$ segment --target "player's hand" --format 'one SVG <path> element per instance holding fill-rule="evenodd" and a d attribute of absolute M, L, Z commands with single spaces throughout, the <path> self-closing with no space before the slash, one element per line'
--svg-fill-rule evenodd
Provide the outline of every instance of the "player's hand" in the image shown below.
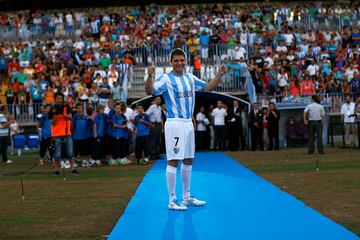
<path fill-rule="evenodd" d="M 149 76 L 153 76 L 153 75 L 155 72 L 155 68 L 152 64 L 152 66 L 149 66 L 148 69 L 148 74 Z"/>
<path fill-rule="evenodd" d="M 228 70 L 229 69 L 225 66 L 224 65 L 220 66 L 218 73 L 221 75 L 224 75 Z"/>

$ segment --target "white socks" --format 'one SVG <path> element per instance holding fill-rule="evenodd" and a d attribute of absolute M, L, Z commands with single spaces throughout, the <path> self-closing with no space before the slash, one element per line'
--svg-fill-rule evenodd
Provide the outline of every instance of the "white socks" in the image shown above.
<path fill-rule="evenodd" d="M 176 199 L 175 189 L 176 181 L 176 176 L 177 168 L 173 167 L 169 165 L 167 165 L 166 172 L 166 177 L 167 185 L 169 196 L 169 202 L 171 202 L 175 199 Z"/>
<path fill-rule="evenodd" d="M 187 165 L 183 163 L 181 163 L 181 170 L 180 174 L 182 179 L 182 194 L 183 200 L 190 198 L 190 187 L 191 177 L 192 165 Z M 172 202 L 176 197 L 175 189 L 176 183 L 176 176 L 177 168 L 167 165 L 166 172 L 166 178 L 169 197 L 169 202 Z"/>
<path fill-rule="evenodd" d="M 182 184 L 182 188 L 183 200 L 190 198 L 190 187 L 191 177 L 192 165 L 187 165 L 183 163 L 181 165 L 181 170 Z"/>

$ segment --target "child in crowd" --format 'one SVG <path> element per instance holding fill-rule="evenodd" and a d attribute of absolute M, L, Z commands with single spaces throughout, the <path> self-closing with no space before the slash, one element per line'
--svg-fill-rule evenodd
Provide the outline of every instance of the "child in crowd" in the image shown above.
<path fill-rule="evenodd" d="M 90 123 L 90 122 L 87 116 L 86 115 L 85 117 L 83 104 L 77 102 L 76 107 L 76 113 L 73 117 L 71 127 L 73 136 L 74 152 L 74 156 L 75 158 L 79 157 L 82 162 L 83 167 L 84 166 L 90 166 L 90 164 L 87 158 L 89 154 L 93 147 L 88 145 L 88 130 Z"/>
<path fill-rule="evenodd" d="M 54 144 L 52 140 L 51 125 L 51 121 L 49 118 L 48 114 L 51 109 L 51 105 L 47 105 L 44 107 L 40 109 L 42 109 L 42 113 L 40 115 L 38 119 L 37 127 L 38 131 L 40 134 L 40 147 L 39 156 L 40 154 L 39 164 L 42 165 L 45 163 L 44 159 L 46 155 L 47 151 L 49 154 L 49 160 L 52 161 L 53 159 L 55 149 Z"/>
<path fill-rule="evenodd" d="M 134 132 L 136 131 L 135 153 L 138 165 L 139 164 L 147 164 L 148 162 L 149 151 L 148 150 L 148 139 L 150 132 L 150 127 L 153 127 L 153 124 L 151 123 L 149 115 L 148 116 L 145 112 L 144 114 L 144 107 L 140 104 L 138 104 L 136 109 L 137 109 L 138 114 L 135 118 L 134 125 Z M 143 152 L 144 154 L 144 158 L 142 158 L 143 156 Z"/>
<path fill-rule="evenodd" d="M 104 130 L 104 150 L 106 158 L 109 164 L 112 157 L 112 149 L 113 143 L 112 145 L 113 139 L 112 132 L 113 128 L 112 117 L 113 117 L 115 113 L 114 108 L 114 104 L 112 100 L 111 99 L 108 103 L 108 105 L 105 109 L 104 112 L 106 115 L 106 124 Z M 109 105 L 110 101 L 111 103 L 111 105 Z"/>
<path fill-rule="evenodd" d="M 107 116 L 104 112 L 105 109 L 103 105 L 99 104 L 97 107 L 97 113 L 94 119 L 93 129 L 94 135 L 94 156 L 95 162 L 98 166 L 102 164 L 100 160 L 104 160 L 105 156 L 104 145 L 104 140 Z"/>
<path fill-rule="evenodd" d="M 113 148 L 112 149 L 112 158 L 109 163 L 109 165 L 116 165 L 120 164 L 122 165 L 126 165 L 132 163 L 126 158 L 127 154 L 126 144 L 127 138 L 127 121 L 125 116 L 121 111 L 121 104 L 117 102 L 114 106 L 114 114 L 112 117 L 112 138 L 113 136 L 112 144 Z"/>

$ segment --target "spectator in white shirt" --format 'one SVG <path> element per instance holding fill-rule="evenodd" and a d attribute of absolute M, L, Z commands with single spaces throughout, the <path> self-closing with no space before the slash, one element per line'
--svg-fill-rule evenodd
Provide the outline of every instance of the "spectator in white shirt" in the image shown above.
<path fill-rule="evenodd" d="M 209 121 L 206 117 L 204 113 L 205 113 L 205 109 L 202 105 L 200 108 L 200 112 L 196 114 L 196 131 L 197 141 L 196 145 L 199 150 L 201 150 L 205 149 L 204 144 L 205 141 L 206 127 L 209 123 Z"/>
<path fill-rule="evenodd" d="M 154 126 L 154 127 L 150 129 L 149 144 L 151 145 L 149 146 L 150 152 L 150 158 L 153 160 L 158 159 L 160 154 L 161 138 L 162 121 L 161 108 L 161 99 L 160 97 L 156 97 L 153 103 L 148 109 L 145 114 L 149 114 L 150 120 Z"/>
<path fill-rule="evenodd" d="M 11 155 L 14 155 L 15 152 L 14 147 L 13 137 L 17 134 L 18 134 L 22 131 L 20 131 L 20 127 L 14 115 L 11 115 L 9 119 L 11 120 L 9 121 L 13 121 L 12 125 L 11 123 L 9 129 L 10 129 L 10 133 L 11 147 L 11 151 L 12 149 Z M 21 155 L 21 151 L 19 148 L 18 153 L 19 157 Z"/>
<path fill-rule="evenodd" d="M 357 126 L 355 120 L 355 103 L 352 102 L 350 96 L 346 96 L 345 101 L 346 102 L 342 105 L 341 112 L 345 130 L 345 141 L 346 147 L 358 146 L 357 145 L 358 138 L 357 135 Z"/>
<path fill-rule="evenodd" d="M 276 47 L 276 52 L 281 53 L 287 53 L 288 50 L 286 46 L 285 46 L 283 41 L 281 41 L 279 46 Z"/>
<path fill-rule="evenodd" d="M 107 73 L 103 70 L 101 65 L 99 63 L 98 68 L 94 73 L 93 76 L 96 77 L 97 77 L 97 74 L 100 74 L 101 77 L 104 78 L 107 76 Z"/>
<path fill-rule="evenodd" d="M 291 46 L 294 40 L 294 36 L 291 32 L 290 29 L 288 29 L 286 34 L 283 34 L 283 36 L 285 39 L 285 45 L 287 46 Z"/>
<path fill-rule="evenodd" d="M 354 69 L 353 65 L 351 65 L 346 69 L 345 74 L 345 75 L 347 79 L 348 83 L 354 78 L 354 74 L 358 71 L 355 69 Z"/>
<path fill-rule="evenodd" d="M 235 58 L 236 60 L 240 60 L 241 57 L 245 59 L 245 56 L 246 52 L 245 48 L 240 45 L 235 49 Z"/>
<path fill-rule="evenodd" d="M 284 68 L 281 68 L 279 73 L 278 74 L 277 79 L 278 85 L 282 93 L 283 92 L 284 92 L 286 87 L 289 86 L 289 78 L 288 74 L 285 70 Z"/>
<path fill-rule="evenodd" d="M 316 74 L 319 70 L 319 66 L 317 65 L 315 60 L 312 60 L 312 62 L 307 68 L 308 73 L 309 71 L 309 76 L 311 77 L 315 77 Z"/>
<path fill-rule="evenodd" d="M 217 104 L 217 108 L 214 109 L 211 114 L 214 118 L 214 125 L 215 137 L 215 141 L 214 148 L 217 150 L 225 149 L 225 117 L 227 116 L 227 112 L 224 108 L 224 103 L 223 105 L 222 101 L 218 101 Z"/>

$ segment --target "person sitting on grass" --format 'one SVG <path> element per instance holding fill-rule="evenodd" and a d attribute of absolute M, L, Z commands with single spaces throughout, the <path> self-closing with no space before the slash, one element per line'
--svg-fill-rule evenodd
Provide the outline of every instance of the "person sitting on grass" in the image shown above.
<path fill-rule="evenodd" d="M 147 115 L 144 111 L 144 107 L 140 104 L 138 104 L 136 108 L 138 113 L 139 114 L 135 117 L 134 126 L 134 132 L 136 132 L 135 153 L 138 165 L 139 164 L 147 164 L 149 160 L 148 159 L 149 154 L 148 145 L 148 139 L 150 132 L 150 127 L 152 128 L 155 126 L 151 123 L 149 115 Z M 143 156 L 143 152 L 144 154 L 144 158 L 142 158 Z"/>

